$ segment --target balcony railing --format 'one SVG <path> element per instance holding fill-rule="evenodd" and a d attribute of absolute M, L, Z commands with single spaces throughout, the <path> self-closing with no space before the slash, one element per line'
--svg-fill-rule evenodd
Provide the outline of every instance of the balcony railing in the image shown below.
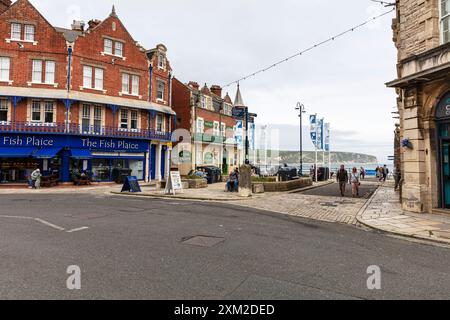
<path fill-rule="evenodd" d="M 69 124 L 63 123 L 40 123 L 19 121 L 17 122 L 0 122 L 0 132 L 17 133 L 44 134 L 64 134 L 71 135 L 94 136 L 103 136 L 119 138 L 125 138 L 146 139 L 166 141 L 171 141 L 172 135 L 170 132 L 159 132 L 155 130 L 141 129 L 127 129 L 103 126 L 90 125 L 88 126 L 70 123 Z"/>

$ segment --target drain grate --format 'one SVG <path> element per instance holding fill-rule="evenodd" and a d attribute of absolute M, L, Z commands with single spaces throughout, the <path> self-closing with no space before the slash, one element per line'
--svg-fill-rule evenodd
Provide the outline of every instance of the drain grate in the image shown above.
<path fill-rule="evenodd" d="M 328 207 L 338 207 L 338 205 L 334 203 L 321 203 L 321 206 Z"/>
<path fill-rule="evenodd" d="M 198 236 L 189 237 L 187 238 L 183 238 L 181 242 L 184 244 L 195 246 L 206 247 L 213 247 L 225 241 L 225 238 L 219 237 L 198 235 Z"/>

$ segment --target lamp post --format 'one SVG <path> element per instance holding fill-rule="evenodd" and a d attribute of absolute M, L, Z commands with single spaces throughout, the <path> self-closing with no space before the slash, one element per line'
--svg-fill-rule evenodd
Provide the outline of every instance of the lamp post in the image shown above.
<path fill-rule="evenodd" d="M 306 113 L 305 107 L 302 103 L 298 102 L 296 107 L 295 110 L 299 111 L 300 129 L 300 147 L 299 151 L 300 155 L 300 175 L 303 175 L 303 131 L 302 126 L 303 120 L 302 122 L 303 117 L 303 113 Z"/>

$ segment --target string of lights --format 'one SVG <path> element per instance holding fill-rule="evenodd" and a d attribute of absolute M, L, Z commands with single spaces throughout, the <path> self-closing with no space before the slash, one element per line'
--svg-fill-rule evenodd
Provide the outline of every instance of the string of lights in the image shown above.
<path fill-rule="evenodd" d="M 227 85 L 223 86 L 224 88 L 232 86 L 233 84 L 237 84 L 250 78 L 274 68 L 283 63 L 285 63 L 312 50 L 313 50 L 329 42 L 331 42 L 345 35 L 361 28 L 376 20 L 377 20 L 396 10 L 393 7 L 393 9 L 383 13 L 368 20 L 360 24 L 349 29 L 323 41 L 313 45 L 308 48 L 296 53 L 295 54 L 278 61 L 269 66 L 264 68 L 257 71 L 232 82 L 228 83 Z"/>

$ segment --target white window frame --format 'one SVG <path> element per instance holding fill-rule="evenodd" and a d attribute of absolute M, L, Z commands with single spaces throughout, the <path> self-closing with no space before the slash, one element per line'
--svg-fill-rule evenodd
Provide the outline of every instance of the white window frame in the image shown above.
<path fill-rule="evenodd" d="M 164 101 L 166 87 L 166 83 L 162 80 L 159 80 L 158 78 L 157 83 L 157 100 L 160 101 Z M 160 86 L 158 85 L 162 84 L 163 86 L 162 95 L 161 99 L 159 96 L 160 90 Z"/>
<path fill-rule="evenodd" d="M 9 123 L 11 120 L 11 110 L 10 101 L 7 99 L 0 99 L 0 111 L 6 112 L 6 121 L 1 121 L 0 119 L 0 124 L 2 124 Z"/>
<path fill-rule="evenodd" d="M 18 23 L 13 23 L 15 22 L 11 23 L 11 40 L 21 41 L 22 33 L 22 25 Z M 17 33 L 18 31 L 18 37 L 16 37 Z M 18 30 L 15 30 L 15 28 L 18 28 Z"/>
<path fill-rule="evenodd" d="M 213 121 L 213 136 L 220 136 L 220 123 L 217 121 Z"/>
<path fill-rule="evenodd" d="M 155 120 L 155 131 L 159 133 L 161 133 L 165 132 L 165 119 L 163 115 L 161 114 L 157 114 Z M 158 124 L 161 123 L 161 130 L 158 130 Z"/>
<path fill-rule="evenodd" d="M 130 92 L 130 75 L 126 73 L 122 73 L 122 93 L 127 94 L 131 93 Z M 126 84 L 126 90 L 124 90 L 125 86 Z"/>
<path fill-rule="evenodd" d="M 129 112 L 129 126 L 130 130 L 134 131 L 139 130 L 139 112 L 138 110 L 134 110 L 130 109 Z M 135 128 L 133 128 L 133 121 L 137 122 L 136 123 Z"/>
<path fill-rule="evenodd" d="M 126 131 L 130 129 L 129 121 L 130 121 L 129 113 L 129 109 L 120 109 L 119 129 L 121 130 L 125 130 Z M 126 116 L 126 122 L 124 122 L 124 116 L 123 118 L 124 113 Z M 124 128 L 123 129 L 122 124 L 124 124 L 126 123 L 126 128 Z"/>
<path fill-rule="evenodd" d="M 450 42 L 450 10 L 445 16 L 443 10 L 444 4 L 447 4 L 447 6 L 450 6 L 450 0 L 441 0 L 439 5 L 440 19 L 441 40 L 441 43 L 444 44 Z M 447 30 L 447 36 L 444 32 L 444 25 L 446 21 L 449 26 L 449 30 Z"/>
<path fill-rule="evenodd" d="M 35 99 L 31 101 L 30 111 L 30 118 L 31 124 L 39 124 L 49 126 L 55 125 L 56 121 L 56 102 L 52 100 L 39 100 Z M 48 114 L 48 107 L 47 109 L 49 103 L 53 104 L 52 105 L 52 122 L 47 122 L 45 121 L 46 115 L 47 112 Z M 33 119 L 34 109 L 35 103 L 38 103 L 39 107 L 39 120 L 37 120 Z"/>
<path fill-rule="evenodd" d="M 139 95 L 140 79 L 140 77 L 136 75 L 131 75 L 131 94 L 137 96 Z"/>
<path fill-rule="evenodd" d="M 106 54 L 113 55 L 114 41 L 110 39 L 106 38 L 104 40 L 104 53 Z M 109 43 L 110 45 L 110 46 L 108 45 Z"/>
<path fill-rule="evenodd" d="M 119 117 L 120 115 L 118 129 L 122 131 L 139 132 L 140 130 L 141 113 L 138 111 L 140 110 L 122 108 L 119 112 Z M 136 121 L 136 128 L 132 128 L 132 121 Z M 123 115 L 126 114 L 126 122 L 123 121 Z M 122 124 L 126 124 L 126 128 L 122 128 Z M 134 113 L 137 117 L 135 119 L 133 116 Z"/>
<path fill-rule="evenodd" d="M 7 57 L 0 57 L 0 81 L 7 82 L 11 81 L 10 80 L 11 62 L 11 58 Z M 7 72 L 7 78 L 4 76 Z"/>
<path fill-rule="evenodd" d="M 197 132 L 195 133 L 203 134 L 204 132 L 204 119 L 202 118 L 197 118 L 196 126 Z"/>
<path fill-rule="evenodd" d="M 161 69 L 165 69 L 165 58 L 163 54 L 159 54 L 158 57 L 158 68 Z"/>
<path fill-rule="evenodd" d="M 89 66 L 83 66 L 83 87 L 86 88 L 92 89 L 93 77 L 93 67 Z"/>
<path fill-rule="evenodd" d="M 24 26 L 24 41 L 30 42 L 34 42 L 35 40 L 35 34 L 36 28 L 34 25 L 26 24 Z"/>
<path fill-rule="evenodd" d="M 114 55 L 119 57 L 123 57 L 124 48 L 124 44 L 123 43 L 119 41 L 115 41 L 114 44 Z M 120 46 L 120 48 L 117 47 Z M 120 53 L 117 52 L 119 51 Z"/>
<path fill-rule="evenodd" d="M 100 68 L 95 68 L 94 75 L 94 80 L 95 78 L 94 85 L 94 89 L 99 90 L 103 90 L 104 80 L 104 70 Z"/>
<path fill-rule="evenodd" d="M 79 119 L 80 117 L 81 121 L 79 124 L 82 131 L 86 133 L 95 134 L 102 134 L 104 129 L 103 129 L 105 125 L 105 107 L 101 105 L 85 103 L 81 104 Z M 101 121 L 100 130 L 100 132 L 95 132 L 95 121 L 99 121 L 100 120 Z M 83 130 L 83 120 L 89 120 L 89 130 Z M 96 109 L 100 107 L 101 113 L 100 117 L 96 117 Z M 85 108 L 90 111 L 87 118 L 85 112 Z"/>
<path fill-rule="evenodd" d="M 42 60 L 34 59 L 32 61 L 32 77 L 31 82 L 34 83 L 40 84 L 42 83 L 43 73 L 43 62 Z"/>
<path fill-rule="evenodd" d="M 203 95 L 201 95 L 200 100 L 200 102 L 201 108 L 206 109 L 207 109 L 207 100 L 205 96 Z"/>
<path fill-rule="evenodd" d="M 47 60 L 49 61 L 45 61 L 45 83 L 48 84 L 55 84 L 56 69 L 56 65 L 55 61 Z M 51 71 L 51 72 L 49 71 L 50 69 Z"/>
<path fill-rule="evenodd" d="M 220 134 L 222 137 L 226 137 L 226 125 L 225 123 L 221 123 L 220 126 L 220 130 L 221 130 Z"/>

